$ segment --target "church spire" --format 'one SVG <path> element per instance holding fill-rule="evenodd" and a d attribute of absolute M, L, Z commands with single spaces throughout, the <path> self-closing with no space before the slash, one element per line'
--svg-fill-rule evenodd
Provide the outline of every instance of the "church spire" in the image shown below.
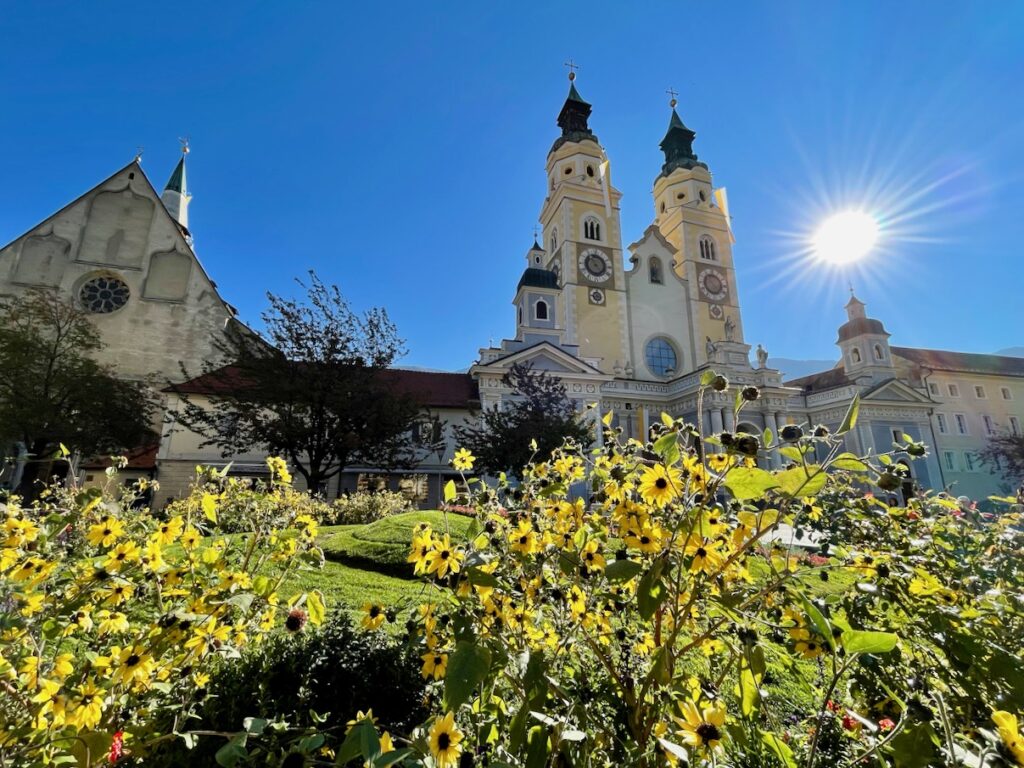
<path fill-rule="evenodd" d="M 670 101 L 671 114 L 669 126 L 665 136 L 659 145 L 665 156 L 665 162 L 662 168 L 662 175 L 667 176 L 678 168 L 691 169 L 697 166 L 707 169 L 707 165 L 699 161 L 697 155 L 693 152 L 692 143 L 696 134 L 683 123 L 676 110 L 677 103 L 674 92 L 670 90 L 672 97 Z"/>
<path fill-rule="evenodd" d="M 562 134 L 555 142 L 551 151 L 555 150 L 566 142 L 579 142 L 585 140 L 597 142 L 597 138 L 588 125 L 588 120 L 593 107 L 581 97 L 574 83 L 576 76 L 574 70 L 577 66 L 569 62 L 570 72 L 569 76 L 570 86 L 569 92 L 557 119 L 557 125 L 562 129 Z"/>
<path fill-rule="evenodd" d="M 163 202 L 169 214 L 187 233 L 188 229 L 188 205 L 191 199 L 187 189 L 185 159 L 190 150 L 188 140 L 182 140 L 182 154 L 161 196 Z"/>

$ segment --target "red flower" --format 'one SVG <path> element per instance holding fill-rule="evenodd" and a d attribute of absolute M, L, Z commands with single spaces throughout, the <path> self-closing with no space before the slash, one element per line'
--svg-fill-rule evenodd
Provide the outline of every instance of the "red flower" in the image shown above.
<path fill-rule="evenodd" d="M 112 741 L 108 757 L 109 762 L 112 764 L 116 763 L 123 755 L 123 731 L 118 731 L 113 734 Z"/>
<path fill-rule="evenodd" d="M 831 699 L 827 701 L 826 707 L 827 707 L 828 711 L 835 713 L 839 711 L 840 707 Z"/>
<path fill-rule="evenodd" d="M 889 718 L 884 718 L 879 721 L 878 725 L 880 729 L 883 733 L 890 731 L 894 728 L 896 724 Z"/>
<path fill-rule="evenodd" d="M 842 725 L 845 730 L 852 731 L 859 729 L 861 725 L 859 721 L 849 715 L 844 715 L 842 719 Z"/>

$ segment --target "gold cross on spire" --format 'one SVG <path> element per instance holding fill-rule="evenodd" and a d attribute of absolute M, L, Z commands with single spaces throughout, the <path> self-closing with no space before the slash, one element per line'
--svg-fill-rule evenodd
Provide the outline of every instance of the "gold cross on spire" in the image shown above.
<path fill-rule="evenodd" d="M 539 230 L 538 226 L 534 225 L 533 231 L 534 241 L 536 242 L 538 238 L 539 234 Z"/>
<path fill-rule="evenodd" d="M 580 67 L 574 63 L 570 57 L 569 61 L 565 62 L 564 66 L 568 67 L 570 71 L 568 78 L 571 82 L 576 78 L 575 70 L 580 69 Z"/>
<path fill-rule="evenodd" d="M 677 104 L 676 96 L 677 97 L 679 93 L 671 87 L 664 92 L 670 96 L 670 101 L 669 103 L 671 108 L 675 108 Z"/>
<path fill-rule="evenodd" d="M 184 156 L 190 152 L 190 139 L 187 135 L 186 137 L 180 137 L 178 139 L 182 146 L 181 152 Z"/>

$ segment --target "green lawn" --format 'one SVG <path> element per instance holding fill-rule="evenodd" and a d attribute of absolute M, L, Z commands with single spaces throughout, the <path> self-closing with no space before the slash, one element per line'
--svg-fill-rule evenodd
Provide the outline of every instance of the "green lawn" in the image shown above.
<path fill-rule="evenodd" d="M 429 523 L 436 532 L 448 531 L 455 541 L 464 540 L 472 518 L 456 514 L 447 514 L 437 511 L 414 511 L 389 517 L 366 525 L 338 526 L 323 529 L 320 540 L 326 558 L 337 563 L 397 577 L 412 578 L 413 568 L 407 561 L 414 529 L 421 522 Z"/>

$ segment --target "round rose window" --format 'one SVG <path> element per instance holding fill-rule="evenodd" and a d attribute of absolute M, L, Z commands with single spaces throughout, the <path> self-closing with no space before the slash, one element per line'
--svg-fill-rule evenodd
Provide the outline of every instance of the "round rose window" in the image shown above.
<path fill-rule="evenodd" d="M 123 307 L 128 301 L 130 294 L 128 286 L 121 280 L 115 277 L 108 276 L 94 277 L 82 285 L 79 296 L 83 306 L 89 311 L 95 313 L 111 313 Z"/>

